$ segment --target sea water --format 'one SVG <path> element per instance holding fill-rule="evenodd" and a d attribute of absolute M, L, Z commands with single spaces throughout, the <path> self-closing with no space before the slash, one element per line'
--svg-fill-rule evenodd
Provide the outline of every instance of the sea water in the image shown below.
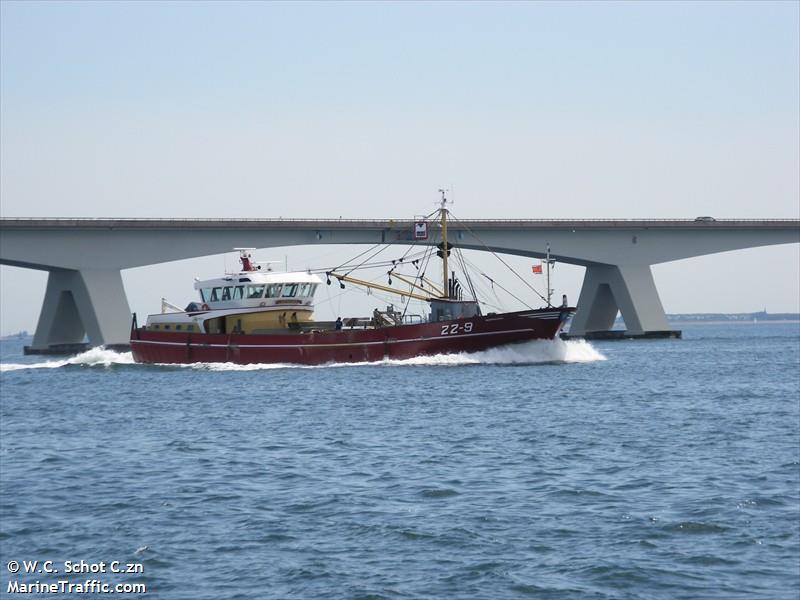
<path fill-rule="evenodd" d="M 10 598 L 9 583 L 144 583 L 148 592 L 121 595 L 126 598 L 732 598 L 797 599 L 800 594 L 800 324 L 772 324 L 686 325 L 683 340 L 592 342 L 538 342 L 479 353 L 367 364 L 320 366 L 203 364 L 184 366 L 136 365 L 129 354 L 96 349 L 73 358 L 22 357 L 21 341 L 0 343 L 0 594 Z M 73 564 L 106 565 L 105 572 L 65 574 L 66 561 Z M 22 561 L 51 561 L 58 574 L 25 567 Z M 109 573 L 111 563 L 139 565 L 134 573 Z"/>

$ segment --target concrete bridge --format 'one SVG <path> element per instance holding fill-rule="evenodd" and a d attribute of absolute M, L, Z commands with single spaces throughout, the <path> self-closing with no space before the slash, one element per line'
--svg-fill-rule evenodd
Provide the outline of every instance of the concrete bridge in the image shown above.
<path fill-rule="evenodd" d="M 322 244 L 412 243 L 413 220 L 121 219 L 0 219 L 0 264 L 49 271 L 45 298 L 31 348 L 46 351 L 50 346 L 79 343 L 87 334 L 91 345 L 125 344 L 129 339 L 130 310 L 119 271 L 124 269 L 226 252 L 237 246 L 260 248 Z M 587 267 L 571 330 L 573 336 L 610 330 L 619 309 L 630 334 L 639 336 L 670 329 L 651 272 L 651 265 L 713 253 L 776 244 L 800 243 L 800 220 L 470 220 L 449 223 L 449 240 L 462 248 L 483 250 L 487 247 L 496 252 L 543 258 L 548 242 L 555 260 Z"/>

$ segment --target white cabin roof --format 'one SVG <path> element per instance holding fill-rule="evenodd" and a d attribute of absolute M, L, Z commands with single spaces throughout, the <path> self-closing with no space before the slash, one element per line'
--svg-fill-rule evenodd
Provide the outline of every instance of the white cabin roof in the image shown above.
<path fill-rule="evenodd" d="M 193 288 L 198 289 L 217 286 L 235 285 L 239 283 L 264 284 L 297 283 L 314 283 L 319 284 L 323 283 L 319 276 L 306 272 L 277 272 L 248 271 L 235 274 L 227 274 L 224 276 L 212 279 L 196 281 Z"/>

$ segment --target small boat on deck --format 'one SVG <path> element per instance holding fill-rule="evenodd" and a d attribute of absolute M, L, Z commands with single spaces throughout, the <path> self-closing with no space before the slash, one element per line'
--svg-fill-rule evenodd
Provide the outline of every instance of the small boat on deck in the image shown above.
<path fill-rule="evenodd" d="M 324 270 L 325 280 L 313 272 L 275 272 L 262 270 L 253 260 L 250 248 L 238 248 L 242 269 L 217 278 L 194 282 L 200 302 L 192 302 L 183 310 L 162 301 L 162 312 L 149 315 L 145 324 L 139 327 L 134 314 L 130 342 L 134 360 L 141 363 L 187 363 L 208 362 L 317 364 L 405 359 L 419 356 L 479 351 L 507 344 L 555 338 L 574 308 L 564 305 L 555 308 L 549 301 L 549 284 L 545 307 L 511 312 L 483 312 L 476 297 L 465 299 L 462 284 L 454 271 L 448 271 L 448 257 L 455 246 L 447 241 L 447 202 L 443 194 L 439 211 L 441 243 L 434 245 L 427 242 L 427 222 L 418 219 L 411 226 L 414 236 L 426 250 L 417 260 L 391 261 L 388 286 L 350 276 L 353 270 Z M 346 283 L 427 303 L 430 310 L 426 316 L 412 315 L 388 305 L 385 310 L 375 309 L 371 316 L 322 321 L 314 319 L 314 299 L 318 288 L 334 278 L 342 289 Z M 425 277 L 425 266 L 435 253 L 443 261 L 441 287 Z M 399 264 L 415 266 L 416 274 L 400 274 Z M 392 287 L 393 278 L 406 285 L 408 290 Z"/>

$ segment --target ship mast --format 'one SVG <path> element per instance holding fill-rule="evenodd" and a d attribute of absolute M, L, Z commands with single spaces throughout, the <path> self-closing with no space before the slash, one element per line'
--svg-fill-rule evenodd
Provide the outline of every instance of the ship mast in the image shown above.
<path fill-rule="evenodd" d="M 447 201 L 444 188 L 438 190 L 441 194 L 441 207 L 440 212 L 441 218 L 442 240 L 443 283 L 442 292 L 442 298 L 449 298 L 449 288 L 448 281 L 449 277 L 448 272 L 448 251 L 449 251 L 447 239 L 447 215 L 448 211 L 446 207 Z"/>
<path fill-rule="evenodd" d="M 448 201 L 446 197 L 446 190 L 439 189 L 441 196 L 440 215 L 441 219 L 442 241 L 438 255 L 442 257 L 443 267 L 443 283 L 442 290 L 437 290 L 435 285 L 423 278 L 422 279 L 429 287 L 433 294 L 423 295 L 427 291 L 421 285 L 407 279 L 394 272 L 394 277 L 408 284 L 412 290 L 405 291 L 355 278 L 346 273 L 341 273 L 334 271 L 326 271 L 327 285 L 331 285 L 331 276 L 339 281 L 340 286 L 343 290 L 346 282 L 370 289 L 375 289 L 414 299 L 430 302 L 436 298 L 437 293 L 442 300 L 451 298 L 448 270 L 448 256 L 450 248 L 447 239 L 447 218 L 448 212 L 446 205 Z M 391 277 L 394 271 L 390 271 L 389 285 L 391 285 Z"/>
<path fill-rule="evenodd" d="M 551 302 L 552 292 L 553 291 L 550 286 L 550 272 L 551 266 L 550 249 L 550 245 L 547 241 L 546 250 L 547 276 L 547 283 L 546 281 L 547 289 L 546 299 L 547 303 L 547 308 L 552 306 Z"/>

